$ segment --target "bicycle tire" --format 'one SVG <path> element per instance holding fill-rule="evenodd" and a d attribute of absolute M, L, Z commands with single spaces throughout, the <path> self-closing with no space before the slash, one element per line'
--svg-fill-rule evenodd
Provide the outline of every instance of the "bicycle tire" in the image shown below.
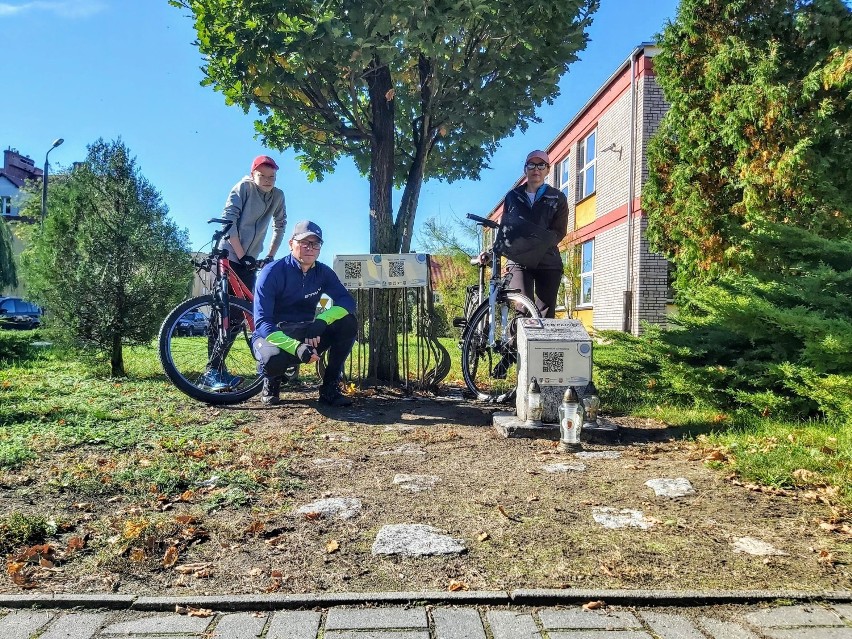
<path fill-rule="evenodd" d="M 497 340 L 493 347 L 488 345 L 489 321 L 489 301 L 485 301 L 474 311 L 465 329 L 461 352 L 463 378 L 468 389 L 477 400 L 499 403 L 510 401 L 515 395 L 518 380 L 517 349 L 514 324 L 520 317 L 541 317 L 540 312 L 530 298 L 518 293 L 508 293 L 498 299 L 495 306 L 495 314 L 501 324 L 504 308 L 507 316 L 506 325 L 511 336 L 508 340 Z M 501 362 L 505 367 L 504 376 L 496 375 L 495 369 Z M 502 328 L 499 324 L 494 330 L 499 334 Z M 517 306 L 523 307 L 523 311 L 519 312 Z"/>
<path fill-rule="evenodd" d="M 209 335 L 218 335 L 218 328 L 208 328 L 204 337 L 178 336 L 178 322 L 186 313 L 200 311 L 208 318 L 209 326 L 216 322 L 212 295 L 206 295 L 187 299 L 172 310 L 162 324 L 159 335 L 159 355 L 161 364 L 168 379 L 182 392 L 194 399 L 211 404 L 230 404 L 243 402 L 258 394 L 262 388 L 263 379 L 257 370 L 257 363 L 252 353 L 249 328 L 243 323 L 224 359 L 224 366 L 231 375 L 242 379 L 232 390 L 216 391 L 204 385 L 202 378 L 208 367 L 210 347 L 216 348 L 217 336 L 210 342 Z M 252 316 L 252 306 L 248 301 L 229 296 L 229 312 L 231 317 Z"/>

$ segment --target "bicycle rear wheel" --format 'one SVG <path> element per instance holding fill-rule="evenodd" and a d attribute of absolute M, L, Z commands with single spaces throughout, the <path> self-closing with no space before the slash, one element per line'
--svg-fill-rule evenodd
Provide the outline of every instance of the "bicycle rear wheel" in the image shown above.
<path fill-rule="evenodd" d="M 500 297 L 495 304 L 494 321 L 495 344 L 489 346 L 489 334 L 492 320 L 489 311 L 489 301 L 485 301 L 474 311 L 465 330 L 462 345 L 462 373 L 468 389 L 478 401 L 505 402 L 514 398 L 518 380 L 516 324 L 519 319 L 525 317 L 540 317 L 539 311 L 530 299 L 518 293 L 511 293 Z"/>
<path fill-rule="evenodd" d="M 212 296 L 200 296 L 183 301 L 166 318 L 161 327 L 159 337 L 159 355 L 165 374 L 177 388 L 192 398 L 211 404 L 227 404 L 243 402 L 260 392 L 263 380 L 257 369 L 257 363 L 252 352 L 250 339 L 253 328 L 252 307 L 246 300 L 229 297 L 229 316 L 233 327 L 240 322 L 240 328 L 231 333 L 232 342 L 229 346 L 221 337 L 219 313 L 214 305 Z M 202 336 L 194 337 L 191 330 L 188 335 L 183 327 L 188 323 L 188 318 L 199 312 L 207 318 L 207 328 Z M 211 365 L 215 360 L 215 373 L 221 377 L 227 376 L 232 385 L 222 390 L 216 390 L 208 385 Z"/>

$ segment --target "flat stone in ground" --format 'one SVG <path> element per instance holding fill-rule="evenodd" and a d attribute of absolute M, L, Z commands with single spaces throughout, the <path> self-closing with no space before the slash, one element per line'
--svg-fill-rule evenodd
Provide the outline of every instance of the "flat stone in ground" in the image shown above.
<path fill-rule="evenodd" d="M 393 524 L 383 526 L 378 533 L 372 547 L 372 555 L 381 555 L 425 556 L 432 555 L 461 553 L 466 550 L 463 540 L 453 538 L 445 534 L 440 530 L 431 526 L 420 524 Z"/>
<path fill-rule="evenodd" d="M 595 507 L 593 510 L 593 517 L 596 522 L 607 528 L 615 529 L 629 527 L 636 527 L 642 529 L 648 529 L 652 527 L 654 522 L 647 520 L 641 511 L 626 509 L 618 509 L 610 507 Z"/>
<path fill-rule="evenodd" d="M 766 542 L 750 537 L 735 538 L 732 544 L 735 553 L 743 553 L 756 556 L 786 556 L 788 553 L 778 549 Z"/>
<path fill-rule="evenodd" d="M 816 627 L 812 628 L 771 629 L 764 629 L 763 632 L 768 639 L 852 639 L 852 628 L 828 627 Z"/>
<path fill-rule="evenodd" d="M 405 443 L 395 449 L 384 451 L 380 451 L 377 455 L 384 456 L 392 455 L 409 456 L 426 456 L 426 451 L 421 447 L 411 443 Z"/>
<path fill-rule="evenodd" d="M 542 466 L 542 470 L 548 473 L 584 472 L 585 472 L 586 468 L 585 464 L 577 462 L 573 463 L 557 462 L 559 463 L 547 464 Z"/>
<path fill-rule="evenodd" d="M 173 614 L 159 614 L 140 617 L 134 620 L 115 623 L 108 626 L 103 630 L 102 634 L 132 635 L 137 634 L 141 635 L 150 634 L 176 633 L 199 634 L 203 632 L 212 621 L 212 617 L 206 618 L 185 616 L 172 613 Z"/>
<path fill-rule="evenodd" d="M 618 451 L 582 451 L 575 453 L 575 456 L 582 459 L 619 459 L 623 455 Z"/>
<path fill-rule="evenodd" d="M 45 639 L 89 639 L 94 636 L 99 627 L 104 623 L 107 615 L 94 613 L 66 613 L 58 616 L 48 627 L 46 631 L 40 636 Z"/>
<path fill-rule="evenodd" d="M 349 459 L 331 458 L 314 458 L 313 463 L 317 468 L 324 469 L 351 470 L 353 466 L 353 461 Z"/>
<path fill-rule="evenodd" d="M 433 489 L 436 484 L 440 481 L 440 477 L 433 475 L 422 475 L 396 474 L 393 479 L 393 483 L 410 492 L 419 492 Z"/>
<path fill-rule="evenodd" d="M 652 479 L 645 482 L 645 485 L 654 490 L 656 496 L 661 497 L 676 498 L 696 493 L 688 479 L 680 477 L 681 478 L 664 478 Z"/>
<path fill-rule="evenodd" d="M 328 498 L 309 503 L 298 508 L 296 512 L 298 514 L 316 513 L 323 517 L 337 517 L 345 520 L 353 518 L 361 511 L 362 505 L 361 501 L 355 498 Z"/>

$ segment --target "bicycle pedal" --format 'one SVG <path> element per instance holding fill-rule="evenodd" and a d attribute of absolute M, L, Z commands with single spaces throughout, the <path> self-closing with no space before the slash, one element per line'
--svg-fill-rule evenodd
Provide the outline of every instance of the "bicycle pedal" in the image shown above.
<path fill-rule="evenodd" d="M 453 327 L 460 328 L 465 328 L 467 325 L 467 319 L 463 317 L 455 317 L 452 321 Z"/>

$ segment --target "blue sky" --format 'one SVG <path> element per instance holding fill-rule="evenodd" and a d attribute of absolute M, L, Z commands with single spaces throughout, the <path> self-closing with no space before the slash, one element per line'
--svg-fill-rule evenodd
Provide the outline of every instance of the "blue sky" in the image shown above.
<path fill-rule="evenodd" d="M 280 160 L 279 183 L 287 199 L 289 233 L 296 221 L 309 218 L 322 225 L 327 240 L 321 259 L 329 263 L 334 255 L 369 252 L 367 179 L 360 176 L 347 159 L 321 183 L 310 183 L 299 170 L 292 151 L 267 150 L 254 138 L 253 117 L 236 107 L 227 107 L 221 94 L 200 85 L 202 58 L 192 43 L 196 36 L 186 11 L 169 6 L 166 0 L 0 0 L 0 30 L 3 34 L 2 95 L 0 102 L 0 145 L 15 148 L 41 165 L 54 138 L 64 137 L 65 143 L 49 154 L 53 170 L 85 157 L 86 146 L 101 136 L 108 141 L 121 137 L 135 156 L 144 176 L 159 190 L 177 225 L 188 229 L 193 249 L 208 243 L 211 232 L 205 221 L 220 214 L 229 189 L 248 171 L 252 157 L 265 152 Z M 424 185 L 417 214 L 417 226 L 433 215 L 448 220 L 468 212 L 487 214 L 519 176 L 527 150 L 546 146 L 640 42 L 652 41 L 667 19 L 675 18 L 676 0 L 603 0 L 590 31 L 591 42 L 560 83 L 561 95 L 553 105 L 540 108 L 541 123 L 504 140 L 479 181 L 428 182 Z"/>

